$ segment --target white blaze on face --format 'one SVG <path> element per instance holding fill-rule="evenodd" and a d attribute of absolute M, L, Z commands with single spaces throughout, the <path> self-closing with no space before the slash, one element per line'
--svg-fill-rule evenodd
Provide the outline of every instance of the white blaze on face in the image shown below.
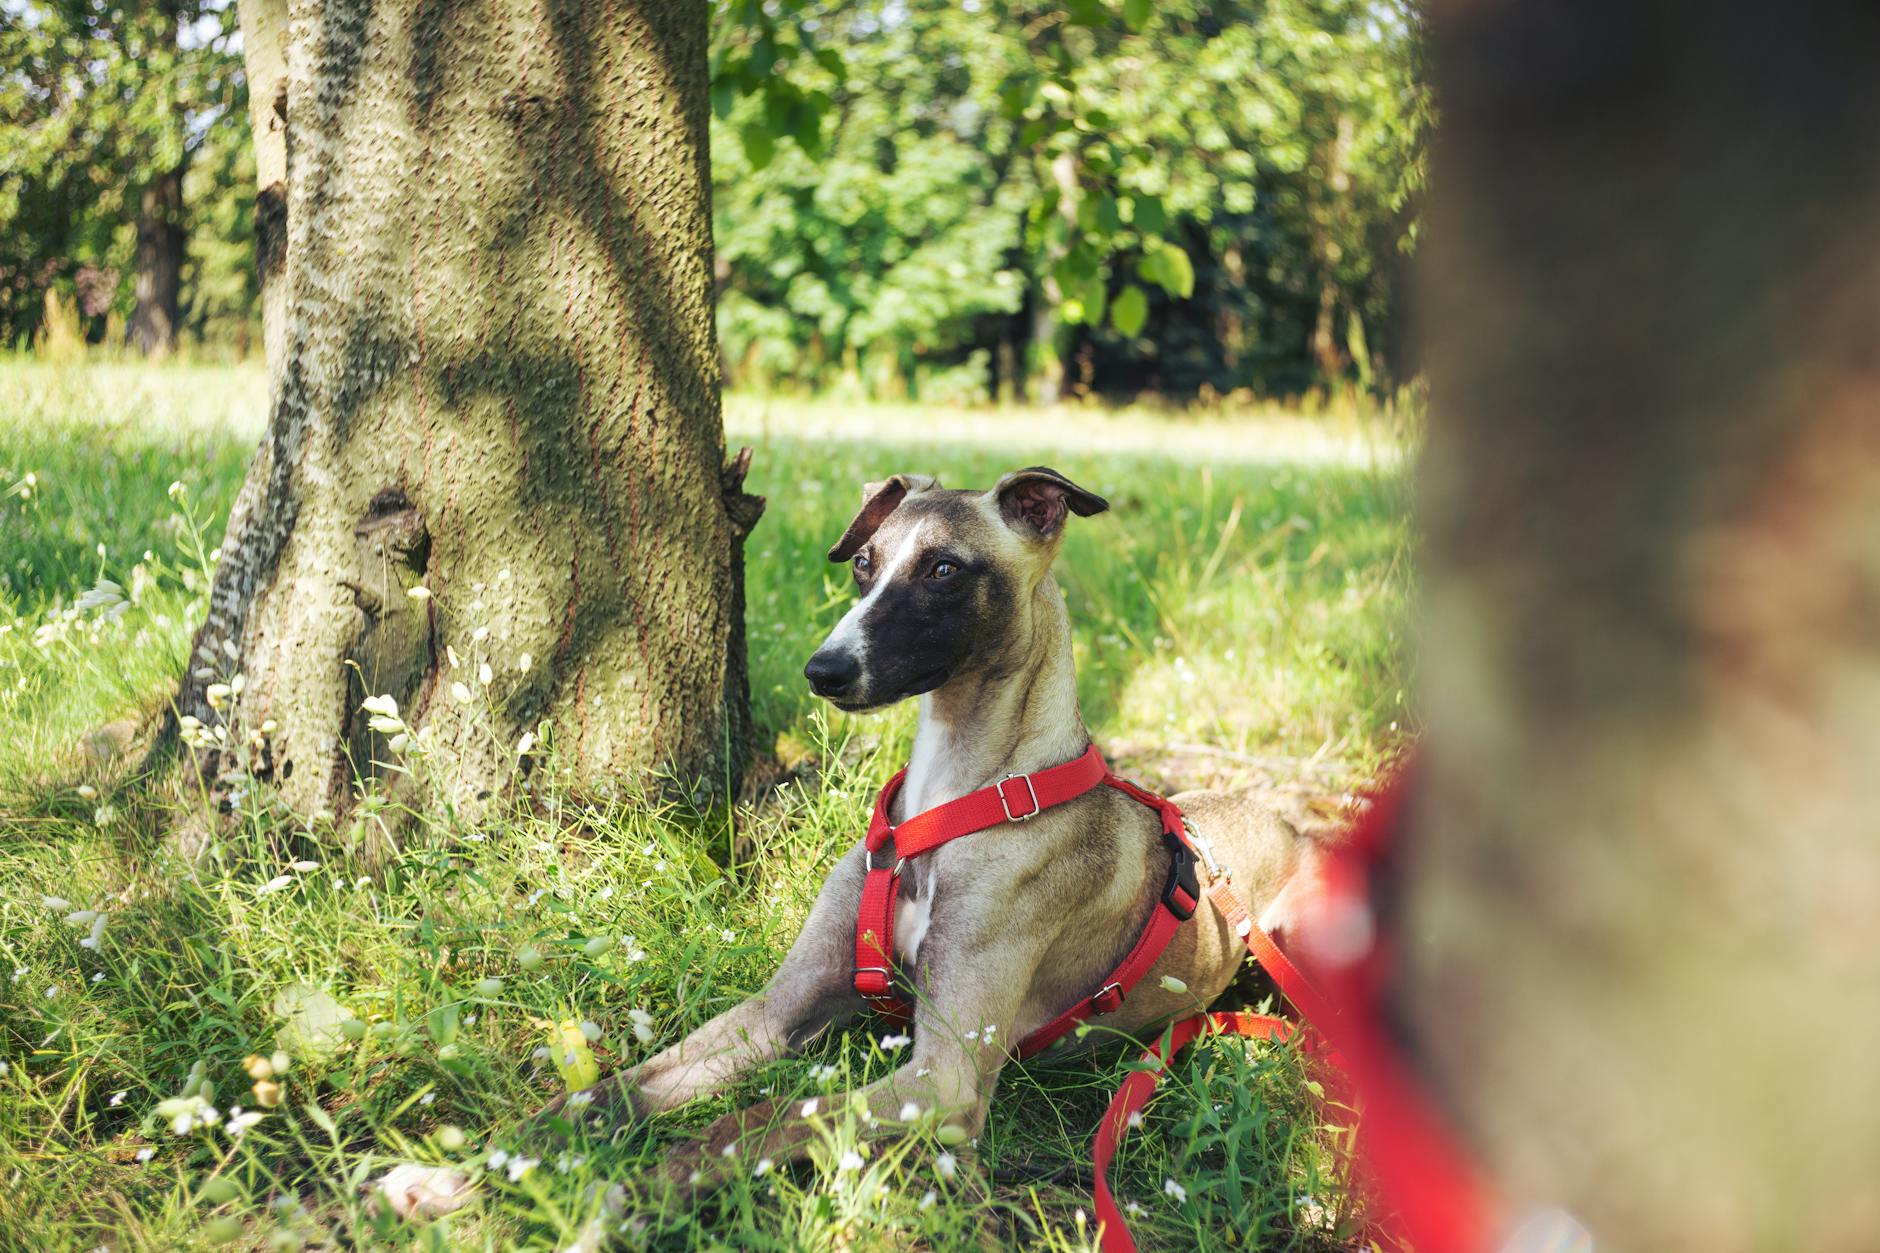
<path fill-rule="evenodd" d="M 864 690 L 869 682 L 867 641 L 861 625 L 876 597 L 902 573 L 903 568 L 911 565 L 919 552 L 921 537 L 932 521 L 928 520 L 910 527 L 900 539 L 893 551 L 877 564 L 874 573 L 875 580 L 870 589 L 841 619 L 825 641 L 822 650 L 833 650 L 853 657 L 861 667 L 861 679 Z"/>

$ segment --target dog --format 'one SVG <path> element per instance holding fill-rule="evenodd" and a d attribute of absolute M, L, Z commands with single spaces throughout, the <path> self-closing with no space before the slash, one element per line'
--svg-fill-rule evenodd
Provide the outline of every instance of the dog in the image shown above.
<path fill-rule="evenodd" d="M 912 1002 L 911 1046 L 899 1069 L 862 1089 L 810 1102 L 771 1100 L 725 1115 L 668 1156 L 663 1182 L 682 1203 L 765 1157 L 778 1164 L 804 1155 L 816 1138 L 812 1119 L 861 1102 L 869 1135 L 901 1134 L 916 1124 L 950 1145 L 979 1135 L 999 1077 L 1019 1041 L 1098 991 L 1141 935 L 1170 882 L 1170 847 L 1155 809 L 1115 787 L 1099 786 L 1045 809 L 1014 788 L 1019 816 L 902 862 L 892 940 L 894 970 Z M 811 689 L 840 710 L 863 714 L 917 698 L 920 712 L 911 758 L 887 816 L 892 825 L 1010 777 L 1033 774 L 1079 758 L 1092 744 L 1079 710 L 1068 611 L 1051 569 L 1070 517 L 1102 514 L 1109 504 L 1048 467 L 1006 473 L 991 490 L 945 490 L 930 476 L 903 474 L 865 486 L 861 508 L 827 556 L 852 568 L 858 598 L 804 667 Z M 833 866 L 801 933 L 764 989 L 571 1105 L 564 1096 L 545 1113 L 615 1125 L 682 1106 L 866 1013 L 870 1002 L 857 989 L 857 920 L 872 856 L 860 841 Z M 1245 793 L 1189 792 L 1173 798 L 1198 832 L 1212 874 L 1228 874 L 1265 931 L 1284 933 L 1292 921 L 1289 886 L 1309 879 L 1324 850 Z M 1194 907 L 1150 968 L 1099 1020 L 1106 1032 L 1064 1033 L 1054 1047 L 1073 1051 L 1114 1033 L 1141 1035 L 1219 998 L 1246 964 L 1247 946 L 1209 898 L 1193 891 Z"/>

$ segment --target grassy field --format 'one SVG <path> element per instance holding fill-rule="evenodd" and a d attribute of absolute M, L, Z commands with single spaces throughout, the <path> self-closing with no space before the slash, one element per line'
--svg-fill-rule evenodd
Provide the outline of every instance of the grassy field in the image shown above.
<path fill-rule="evenodd" d="M 0 362 L 0 963 L 0 1245 L 39 1249 L 210 1247 L 564 1248 L 609 1186 L 631 1186 L 669 1143 L 738 1100 L 859 1083 L 895 1064 L 877 1029 L 859 1030 L 768 1068 L 733 1094 L 530 1166 L 489 1169 L 476 1206 L 423 1228 L 369 1213 L 358 1185 L 399 1159 L 487 1165 L 519 1116 L 559 1088 L 542 1021 L 590 1022 L 603 1066 L 643 1057 L 759 985 L 787 946 L 829 863 L 862 831 L 873 792 L 905 755 L 912 710 L 866 720 L 827 715 L 806 696 L 799 667 L 849 596 L 821 554 L 853 510 L 860 482 L 902 469 L 937 473 L 948 486 L 987 484 L 1012 466 L 1048 462 L 1113 501 L 1111 514 L 1075 522 L 1058 568 L 1074 618 L 1083 706 L 1100 744 L 1156 786 L 1256 785 L 1302 821 L 1320 821 L 1407 733 L 1403 644 L 1410 528 L 1398 445 L 1376 427 L 1266 414 L 1198 419 L 1142 413 L 842 409 L 732 398 L 730 438 L 756 448 L 752 485 L 771 505 L 749 548 L 749 628 L 756 717 L 779 758 L 816 767 L 732 815 L 749 857 L 724 867 L 698 855 L 700 817 L 645 802 L 546 805 L 471 834 L 443 829 L 372 878 L 328 855 L 258 802 L 212 816 L 176 788 L 131 784 L 111 730 L 161 707 L 201 612 L 207 564 L 260 422 L 266 386 L 258 368 L 56 367 Z M 920 1140 L 876 1146 L 853 1168 L 854 1127 L 832 1122 L 818 1167 L 757 1177 L 641 1236 L 655 1248 L 852 1249 L 1089 1246 L 1087 1148 L 1101 1108 L 1133 1054 L 1119 1044 L 1096 1061 L 1010 1068 L 985 1136 L 955 1158 Z M 1145 1248 L 1342 1248 L 1349 1206 L 1336 1153 L 1342 1118 L 1309 1101 L 1299 1060 L 1285 1049 L 1219 1043 L 1179 1065 L 1113 1173 Z M 280 1048 L 292 1057 L 274 1107 L 260 1108 L 242 1059 Z M 206 1096 L 219 1121 L 177 1133 L 175 1100 Z M 124 589 L 123 609 L 86 594 L 103 578 Z"/>

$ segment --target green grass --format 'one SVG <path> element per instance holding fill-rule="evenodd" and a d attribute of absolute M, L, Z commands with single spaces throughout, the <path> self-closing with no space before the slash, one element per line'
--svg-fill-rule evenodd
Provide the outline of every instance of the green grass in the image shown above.
<path fill-rule="evenodd" d="M 860 1029 L 608 1144 L 582 1144 L 520 1177 L 490 1174 L 478 1205 L 422 1230 L 368 1214 L 357 1185 L 395 1160 L 477 1162 L 558 1085 L 538 1019 L 597 1023 L 604 1064 L 640 1058 L 761 984 L 793 936 L 828 864 L 862 830 L 873 792 L 906 752 L 912 711 L 869 720 L 826 716 L 804 693 L 799 667 L 849 595 L 821 554 L 855 507 L 860 482 L 902 469 L 936 473 L 949 485 L 987 484 L 1011 466 L 1046 461 L 1112 500 L 1112 514 L 1075 522 L 1059 567 L 1075 625 L 1082 701 L 1100 742 L 1161 785 L 1254 783 L 1305 818 L 1319 817 L 1400 741 L 1408 520 L 1397 448 L 1369 429 L 1286 418 L 823 408 L 732 399 L 731 438 L 757 448 L 751 487 L 771 500 L 749 549 L 749 629 L 756 718 L 785 758 L 810 757 L 817 772 L 736 813 L 738 860 L 720 865 L 695 850 L 726 845 L 712 819 L 629 798 L 595 810 L 567 800 L 466 832 L 423 814 L 432 836 L 365 881 L 253 794 L 215 819 L 168 786 L 130 783 L 95 728 L 160 707 L 202 608 L 203 568 L 259 425 L 266 384 L 256 368 L 54 367 L 0 362 L 0 964 L 0 1245 L 46 1249 L 199 1247 L 237 1224 L 236 1248 L 299 1240 L 380 1248 L 559 1248 L 596 1209 L 601 1185 L 633 1186 L 669 1143 L 735 1103 L 862 1081 L 894 1065 L 874 1029 Z M 1118 1046 L 1082 1062 L 1009 1068 L 986 1133 L 947 1178 L 928 1143 L 875 1144 L 861 1172 L 833 1168 L 856 1129 L 834 1123 L 819 1166 L 752 1179 L 644 1237 L 656 1248 L 835 1249 L 1088 1246 L 1088 1140 L 1133 1051 Z M 1217 1042 L 1178 1065 L 1112 1175 L 1145 1248 L 1331 1248 L 1350 1206 L 1336 1152 L 1344 1118 L 1308 1099 L 1299 1060 L 1288 1050 Z M 234 1142 L 218 1127 L 176 1136 L 155 1111 L 200 1065 L 218 1109 L 255 1104 L 242 1058 L 281 1046 L 295 1055 L 280 1105 Z M 297 1037 L 283 990 L 310 988 L 372 1026 L 363 1039 L 324 1045 Z M 131 595 L 113 619 L 78 602 L 104 576 Z M 106 912 L 97 946 L 67 912 Z M 590 956 L 593 936 L 626 941 Z"/>

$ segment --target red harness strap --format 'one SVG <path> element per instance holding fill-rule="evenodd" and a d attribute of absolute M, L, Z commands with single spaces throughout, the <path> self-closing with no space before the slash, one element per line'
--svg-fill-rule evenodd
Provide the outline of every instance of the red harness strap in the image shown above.
<path fill-rule="evenodd" d="M 854 987 L 876 1010 L 895 1019 L 906 1019 L 911 1007 L 894 983 L 894 912 L 901 870 L 907 861 L 953 839 L 1006 823 L 1020 823 L 1104 784 L 1158 810 L 1172 865 L 1160 899 L 1133 948 L 1098 989 L 1022 1039 L 1016 1054 L 1025 1058 L 1050 1045 L 1092 1015 L 1114 1012 L 1160 956 L 1182 922 L 1193 916 L 1200 894 L 1193 856 L 1184 838 L 1180 808 L 1110 773 L 1094 744 L 1075 760 L 1027 775 L 1009 775 L 996 784 L 908 818 L 897 827 L 890 824 L 888 813 L 905 775 L 905 769 L 891 778 L 877 799 L 865 843 L 868 866 L 856 925 Z M 895 847 L 892 858 L 883 851 L 891 839 Z"/>
<path fill-rule="evenodd" d="M 1217 875 L 1206 889 L 1212 902 L 1296 1009 L 1337 1051 L 1318 1046 L 1314 1051 L 1334 1065 L 1361 1106 L 1357 1150 L 1389 1211 L 1377 1220 L 1375 1233 L 1388 1247 L 1459 1253 L 1475 1253 L 1488 1247 L 1497 1221 L 1492 1195 L 1397 1052 L 1378 1008 L 1390 953 L 1382 943 L 1374 944 L 1355 963 L 1321 972 L 1335 1000 L 1321 993 L 1250 917 L 1245 902 L 1224 875 Z M 1108 1185 L 1107 1170 L 1132 1115 L 1145 1105 L 1169 1060 L 1204 1030 L 1284 1041 L 1295 1033 L 1294 1023 L 1262 1014 L 1200 1014 L 1170 1026 L 1167 1039 L 1148 1048 L 1142 1060 L 1160 1065 L 1129 1074 L 1106 1111 L 1093 1146 L 1096 1206 L 1102 1253 L 1134 1253 L 1136 1248 Z M 1370 869 L 1383 855 L 1399 816 L 1402 784 L 1384 794 L 1330 860 L 1321 897 L 1311 903 L 1305 927 L 1369 915 Z"/>

